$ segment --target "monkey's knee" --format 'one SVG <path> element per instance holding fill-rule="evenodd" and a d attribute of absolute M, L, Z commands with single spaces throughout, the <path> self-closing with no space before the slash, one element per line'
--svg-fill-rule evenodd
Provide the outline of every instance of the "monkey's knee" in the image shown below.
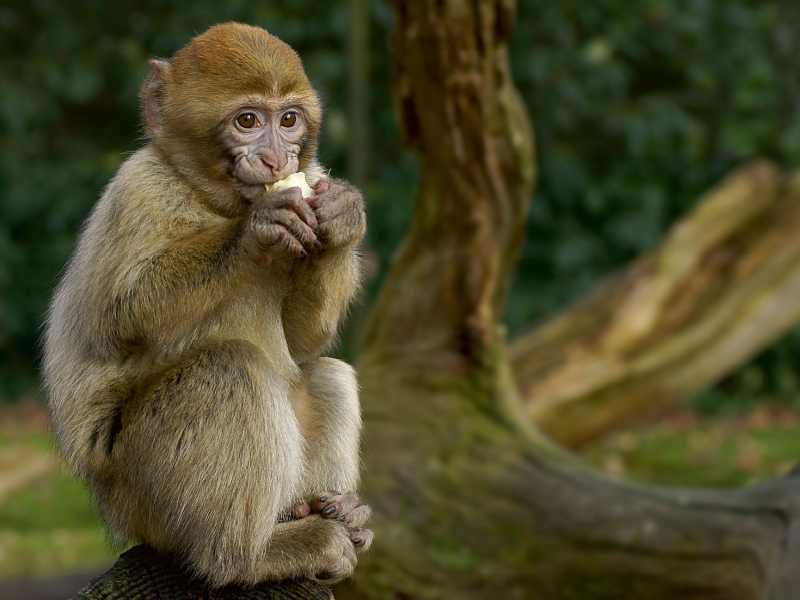
<path fill-rule="evenodd" d="M 329 490 L 345 491 L 357 488 L 359 479 L 359 447 L 361 428 L 361 416 L 355 372 L 349 365 L 332 358 L 322 358 L 302 366 L 312 411 L 316 416 L 314 426 L 306 432 L 306 455 L 308 465 L 304 487 L 304 492 L 308 497 Z"/>
<path fill-rule="evenodd" d="M 316 440 L 312 444 L 323 460 L 328 462 L 333 459 L 326 455 L 332 452 L 350 454 L 357 461 L 359 440 L 361 431 L 361 411 L 358 393 L 358 386 L 354 369 L 349 365 L 337 359 L 322 357 L 302 367 L 306 380 L 307 390 L 310 397 L 314 412 L 322 418 L 313 436 Z M 312 455 L 316 450 L 311 448 Z"/>
<path fill-rule="evenodd" d="M 315 399 L 319 401 L 323 410 L 334 412 L 337 417 L 356 418 L 355 426 L 360 427 L 360 406 L 358 396 L 358 385 L 354 369 L 348 364 L 336 359 L 327 357 L 322 357 L 304 365 L 301 368 L 307 380 L 309 394 Z"/>

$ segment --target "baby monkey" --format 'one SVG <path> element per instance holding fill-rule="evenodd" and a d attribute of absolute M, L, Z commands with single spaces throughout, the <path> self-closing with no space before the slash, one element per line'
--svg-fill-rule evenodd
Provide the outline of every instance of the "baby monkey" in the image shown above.
<path fill-rule="evenodd" d="M 231 23 L 211 27 L 167 60 L 151 60 L 153 71 L 142 92 L 147 145 L 124 162 L 88 218 L 52 301 L 46 327 L 43 373 L 56 439 L 67 461 L 91 486 L 108 527 L 117 541 L 133 540 L 180 555 L 195 574 L 216 585 L 303 576 L 334 583 L 353 572 L 357 554 L 369 547 L 373 533 L 363 528 L 371 512 L 352 491 L 359 485 L 360 408 L 354 371 L 342 361 L 320 356 L 332 345 L 340 321 L 360 284 L 358 245 L 366 231 L 361 192 L 346 182 L 327 178 L 316 157 L 322 106 L 294 50 L 261 28 Z M 305 199 L 298 187 L 267 191 L 268 185 L 301 171 L 316 195 Z"/>

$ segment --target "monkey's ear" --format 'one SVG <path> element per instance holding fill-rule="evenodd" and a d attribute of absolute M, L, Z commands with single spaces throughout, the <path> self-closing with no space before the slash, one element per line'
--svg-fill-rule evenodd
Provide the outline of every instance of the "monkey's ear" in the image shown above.
<path fill-rule="evenodd" d="M 150 59 L 150 64 L 153 68 L 153 73 L 144 90 L 144 103 L 146 124 L 149 130 L 154 134 L 160 130 L 162 122 L 163 94 L 165 83 L 165 76 L 170 68 L 170 62 L 163 59 Z"/>

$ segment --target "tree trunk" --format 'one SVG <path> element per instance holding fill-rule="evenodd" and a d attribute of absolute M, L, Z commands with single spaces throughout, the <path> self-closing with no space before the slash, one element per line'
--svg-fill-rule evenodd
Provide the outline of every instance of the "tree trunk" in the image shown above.
<path fill-rule="evenodd" d="M 683 401 L 690 395 L 725 376 L 800 320 L 800 175 L 783 179 L 774 165 L 762 161 L 741 168 L 703 198 L 693 212 L 676 225 L 659 248 L 630 265 L 621 274 L 601 284 L 582 301 L 514 342 L 508 354 L 529 414 L 551 437 L 574 447 L 626 421 Z"/>
<path fill-rule="evenodd" d="M 524 216 L 534 176 L 533 140 L 528 119 L 512 84 L 506 48 L 514 19 L 514 2 L 502 0 L 395 0 L 396 24 L 395 46 L 398 111 L 405 138 L 419 152 L 423 170 L 413 226 L 396 259 L 373 312 L 359 368 L 365 419 L 365 495 L 375 511 L 375 549 L 359 564 L 353 583 L 335 588 L 337 599 L 385 598 L 690 599 L 784 600 L 800 597 L 800 533 L 797 522 L 800 477 L 789 476 L 757 488 L 729 492 L 656 490 L 620 484 L 601 477 L 537 433 L 523 408 L 506 354 L 503 328 L 499 324 L 511 272 L 523 234 Z"/>

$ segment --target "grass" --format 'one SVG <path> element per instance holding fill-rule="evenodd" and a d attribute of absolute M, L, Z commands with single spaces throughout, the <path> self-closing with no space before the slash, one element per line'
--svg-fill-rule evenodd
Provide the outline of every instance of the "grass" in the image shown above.
<path fill-rule="evenodd" d="M 60 472 L 53 471 L 24 488 L 8 495 L 0 503 L 0 578 L 44 575 L 91 568 L 101 564 L 113 562 L 117 555 L 109 547 L 98 515 L 82 485 Z"/>
<path fill-rule="evenodd" d="M 53 467 L 35 475 L 23 487 L 13 488 L 0 496 L 0 578 L 38 576 L 93 568 L 112 562 L 118 554 L 110 549 L 100 519 L 87 491 L 83 486 L 60 470 L 54 460 Z M 6 476 L 25 469 L 25 463 L 20 458 L 36 458 L 51 452 L 51 445 L 38 410 L 26 415 L 28 408 L 23 406 L 20 412 L 10 413 L 4 410 L 0 415 L 0 490 Z"/>
<path fill-rule="evenodd" d="M 678 412 L 655 425 L 621 430 L 584 448 L 582 453 L 588 462 L 612 477 L 640 483 L 687 487 L 727 487 L 752 485 L 786 473 L 800 462 L 800 420 L 794 412 L 776 406 L 764 405 L 747 414 L 726 417 L 702 418 L 689 411 Z"/>

